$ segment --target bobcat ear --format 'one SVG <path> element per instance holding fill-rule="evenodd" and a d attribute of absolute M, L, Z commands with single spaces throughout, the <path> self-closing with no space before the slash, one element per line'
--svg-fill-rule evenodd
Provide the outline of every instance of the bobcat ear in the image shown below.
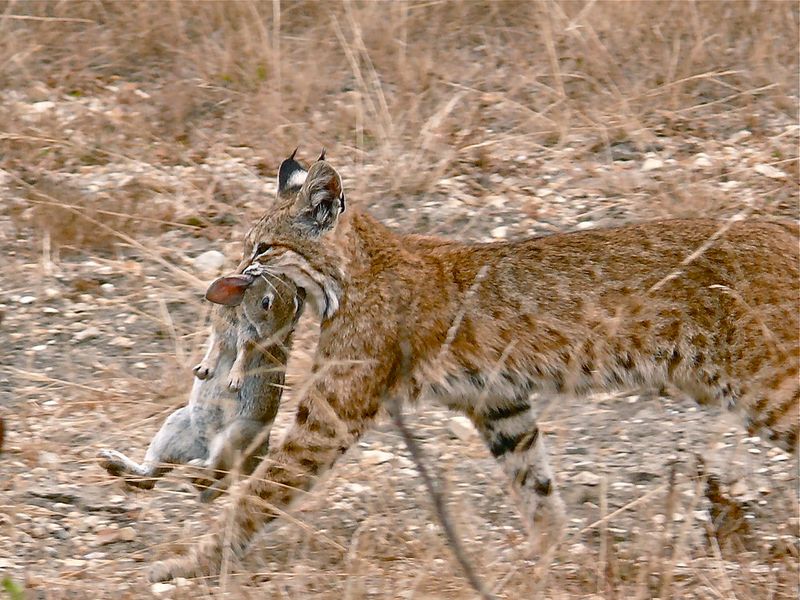
<path fill-rule="evenodd" d="M 278 175 L 278 195 L 284 195 L 299 190 L 305 181 L 307 176 L 307 170 L 302 167 L 295 159 L 297 148 L 295 148 L 291 155 L 280 164 Z"/>
<path fill-rule="evenodd" d="M 326 156 L 326 149 L 323 147 L 321 151 L 320 155 L 317 160 L 317 162 L 322 161 L 324 161 Z"/>
<path fill-rule="evenodd" d="M 253 282 L 255 278 L 250 275 L 234 275 L 220 277 L 211 283 L 205 294 L 206 299 L 214 303 L 229 306 L 238 306 L 242 301 L 245 293 L 248 288 Z"/>
<path fill-rule="evenodd" d="M 296 206 L 299 210 L 298 215 L 298 223 L 310 231 L 314 235 L 318 235 L 334 227 L 339 216 L 345 210 L 345 198 L 341 178 L 336 170 L 324 161 L 318 161 L 311 166 L 306 179 L 297 197 Z"/>

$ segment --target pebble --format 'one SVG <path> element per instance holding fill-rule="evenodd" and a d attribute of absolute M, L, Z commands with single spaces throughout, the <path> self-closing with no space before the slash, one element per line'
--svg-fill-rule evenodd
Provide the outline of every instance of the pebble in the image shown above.
<path fill-rule="evenodd" d="M 381 464 L 389 461 L 395 458 L 395 454 L 379 450 L 366 450 L 361 453 L 365 464 L 374 465 Z"/>
<path fill-rule="evenodd" d="M 209 250 L 196 257 L 193 262 L 193 267 L 202 277 L 211 278 L 220 274 L 225 264 L 225 257 L 221 252 L 214 250 Z"/>
<path fill-rule="evenodd" d="M 19 298 L 18 303 L 24 305 L 31 304 L 36 301 L 36 296 L 27 295 Z"/>
<path fill-rule="evenodd" d="M 660 159 L 652 157 L 645 160 L 641 168 L 641 172 L 647 172 L 660 169 L 664 166 L 664 162 Z"/>
<path fill-rule="evenodd" d="M 56 104 L 52 101 L 40 101 L 34 103 L 30 105 L 30 109 L 34 112 L 41 113 L 49 111 L 55 108 Z"/>
<path fill-rule="evenodd" d="M 176 586 L 170 583 L 158 582 L 160 583 L 155 583 L 151 585 L 151 592 L 158 595 L 166 593 L 176 588 Z"/>
<path fill-rule="evenodd" d="M 588 471 L 582 471 L 575 476 L 572 480 L 575 484 L 584 485 L 595 486 L 599 484 L 601 480 L 600 476 L 592 472 Z"/>
<path fill-rule="evenodd" d="M 117 336 L 112 339 L 108 344 L 115 347 L 127 348 L 132 348 L 136 343 L 132 340 L 123 336 Z"/>
<path fill-rule="evenodd" d="M 695 156 L 693 163 L 695 167 L 704 168 L 712 167 L 714 163 L 706 153 L 700 153 Z"/>
<path fill-rule="evenodd" d="M 73 340 L 79 342 L 93 338 L 98 336 L 101 332 L 97 327 L 91 326 L 86 328 L 79 331 L 73 335 Z"/>
<path fill-rule="evenodd" d="M 83 559 L 66 558 L 63 561 L 64 566 L 72 568 L 77 568 L 82 567 L 86 565 L 87 561 Z"/>
<path fill-rule="evenodd" d="M 45 467 L 55 467 L 59 465 L 61 461 L 60 456 L 52 452 L 43 451 L 39 453 L 38 460 L 39 464 Z"/>
<path fill-rule="evenodd" d="M 772 179 L 784 179 L 788 176 L 784 172 L 770 165 L 763 164 L 759 164 L 754 167 L 754 171 L 759 174 Z"/>
<path fill-rule="evenodd" d="M 508 227 L 504 226 L 499 226 L 491 230 L 490 234 L 494 238 L 502 239 L 506 237 L 508 232 Z"/>

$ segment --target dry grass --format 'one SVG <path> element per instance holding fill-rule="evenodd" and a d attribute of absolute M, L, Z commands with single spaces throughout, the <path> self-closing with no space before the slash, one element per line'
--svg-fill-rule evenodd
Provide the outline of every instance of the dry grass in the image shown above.
<path fill-rule="evenodd" d="M 66 455 L 70 466 L 58 476 L 106 489 L 112 484 L 90 463 L 95 447 L 113 440 L 140 449 L 168 410 L 185 400 L 189 366 L 198 357 L 207 314 L 190 258 L 212 246 L 236 262 L 242 232 L 265 208 L 277 164 L 297 144 L 307 159 L 324 146 L 346 178 L 348 197 L 400 228 L 480 239 L 501 224 L 512 235 L 645 218 L 673 216 L 730 216 L 746 208 L 754 213 L 798 217 L 798 6 L 792 1 L 715 1 L 335 2 L 134 2 L 6 0 L 0 4 L 0 241 L 6 260 L 1 267 L 0 311 L 9 342 L 0 351 L 0 413 L 5 415 L 12 474 L 0 494 L 25 489 L 27 472 L 43 465 L 41 452 Z M 573 536 L 548 567 L 528 562 L 513 531 L 467 550 L 498 597 L 794 598 L 798 547 L 758 544 L 737 557 L 669 518 L 675 511 L 689 513 L 707 491 L 692 469 L 674 487 L 667 480 L 622 512 L 638 524 L 665 517 L 659 531 L 637 526 L 622 541 L 610 526 L 618 516 L 606 503 L 614 487 L 595 497 L 597 524 Z M 353 525 L 337 525 L 325 499 L 335 480 L 308 499 L 314 518 L 329 515 L 324 527 L 313 520 L 264 542 L 269 551 L 249 564 L 259 574 L 223 583 L 241 597 L 457 598 L 469 594 L 440 534 L 418 521 L 431 516 L 425 499 L 403 504 L 392 495 L 404 485 L 389 478 L 387 491 L 368 497 Z M 142 581 L 124 582 L 138 566 L 116 563 L 113 545 L 101 568 L 51 569 L 47 553 L 24 557 L 27 585 L 42 597 L 96 596 L 116 588 L 136 598 Z M 130 552 L 134 562 L 185 543 L 198 528 L 180 530 L 174 486 L 141 509 L 138 546 Z M 0 501 L 0 536 L 26 547 L 19 513 L 39 514 L 12 501 Z M 479 508 L 465 495 L 456 501 L 462 533 L 468 541 L 480 536 Z M 339 473 L 348 484 L 369 482 L 355 461 Z M 796 505 L 793 516 L 773 519 L 797 538 Z M 308 359 L 313 335 L 300 339 L 297 365 Z M 184 593 L 216 597 L 221 590 L 213 585 Z M 653 172 L 640 169 L 648 157 L 665 163 Z M 92 326 L 99 334 L 77 342 L 76 334 Z M 68 551 L 80 557 L 93 550 L 78 543 Z M 27 294 L 39 298 L 31 307 L 18 300 Z M 580 540 L 587 553 L 568 550 Z M 43 302 L 61 312 L 41 313 Z"/>

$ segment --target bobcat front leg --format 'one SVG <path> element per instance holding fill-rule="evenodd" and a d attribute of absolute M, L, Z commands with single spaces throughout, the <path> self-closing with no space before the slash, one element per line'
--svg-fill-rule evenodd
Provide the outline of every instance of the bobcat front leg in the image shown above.
<path fill-rule="evenodd" d="M 527 392 L 521 392 L 515 399 L 493 398 L 487 400 L 469 416 L 480 433 L 492 453 L 510 479 L 511 488 L 532 541 L 536 541 L 539 550 L 545 550 L 559 541 L 562 535 L 565 521 L 564 504 L 556 488 L 543 437 L 532 414 Z"/>
<path fill-rule="evenodd" d="M 353 384 L 374 383 L 373 375 L 362 364 L 331 369 L 329 375 L 316 382 L 300 402 L 293 425 L 278 448 L 270 452 L 247 481 L 241 494 L 231 494 L 231 503 L 226 507 L 209 535 L 192 549 L 188 555 L 154 564 L 149 573 L 149 579 L 154 582 L 183 577 L 219 574 L 224 554 L 230 548 L 234 555 L 241 555 L 254 535 L 268 522 L 274 520 L 301 491 L 309 490 L 317 479 L 360 437 L 373 421 L 380 407 L 381 395 L 376 393 L 373 385 L 368 384 L 370 389 L 353 389 Z"/>

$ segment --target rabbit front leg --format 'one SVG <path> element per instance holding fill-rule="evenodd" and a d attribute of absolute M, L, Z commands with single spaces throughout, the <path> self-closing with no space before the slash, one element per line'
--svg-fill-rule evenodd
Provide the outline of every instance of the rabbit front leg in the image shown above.
<path fill-rule="evenodd" d="M 198 379 L 203 380 L 210 379 L 214 374 L 215 367 L 217 366 L 221 354 L 222 338 L 212 331 L 209 341 L 209 345 L 206 353 L 200 363 L 193 368 L 193 372 Z"/>

